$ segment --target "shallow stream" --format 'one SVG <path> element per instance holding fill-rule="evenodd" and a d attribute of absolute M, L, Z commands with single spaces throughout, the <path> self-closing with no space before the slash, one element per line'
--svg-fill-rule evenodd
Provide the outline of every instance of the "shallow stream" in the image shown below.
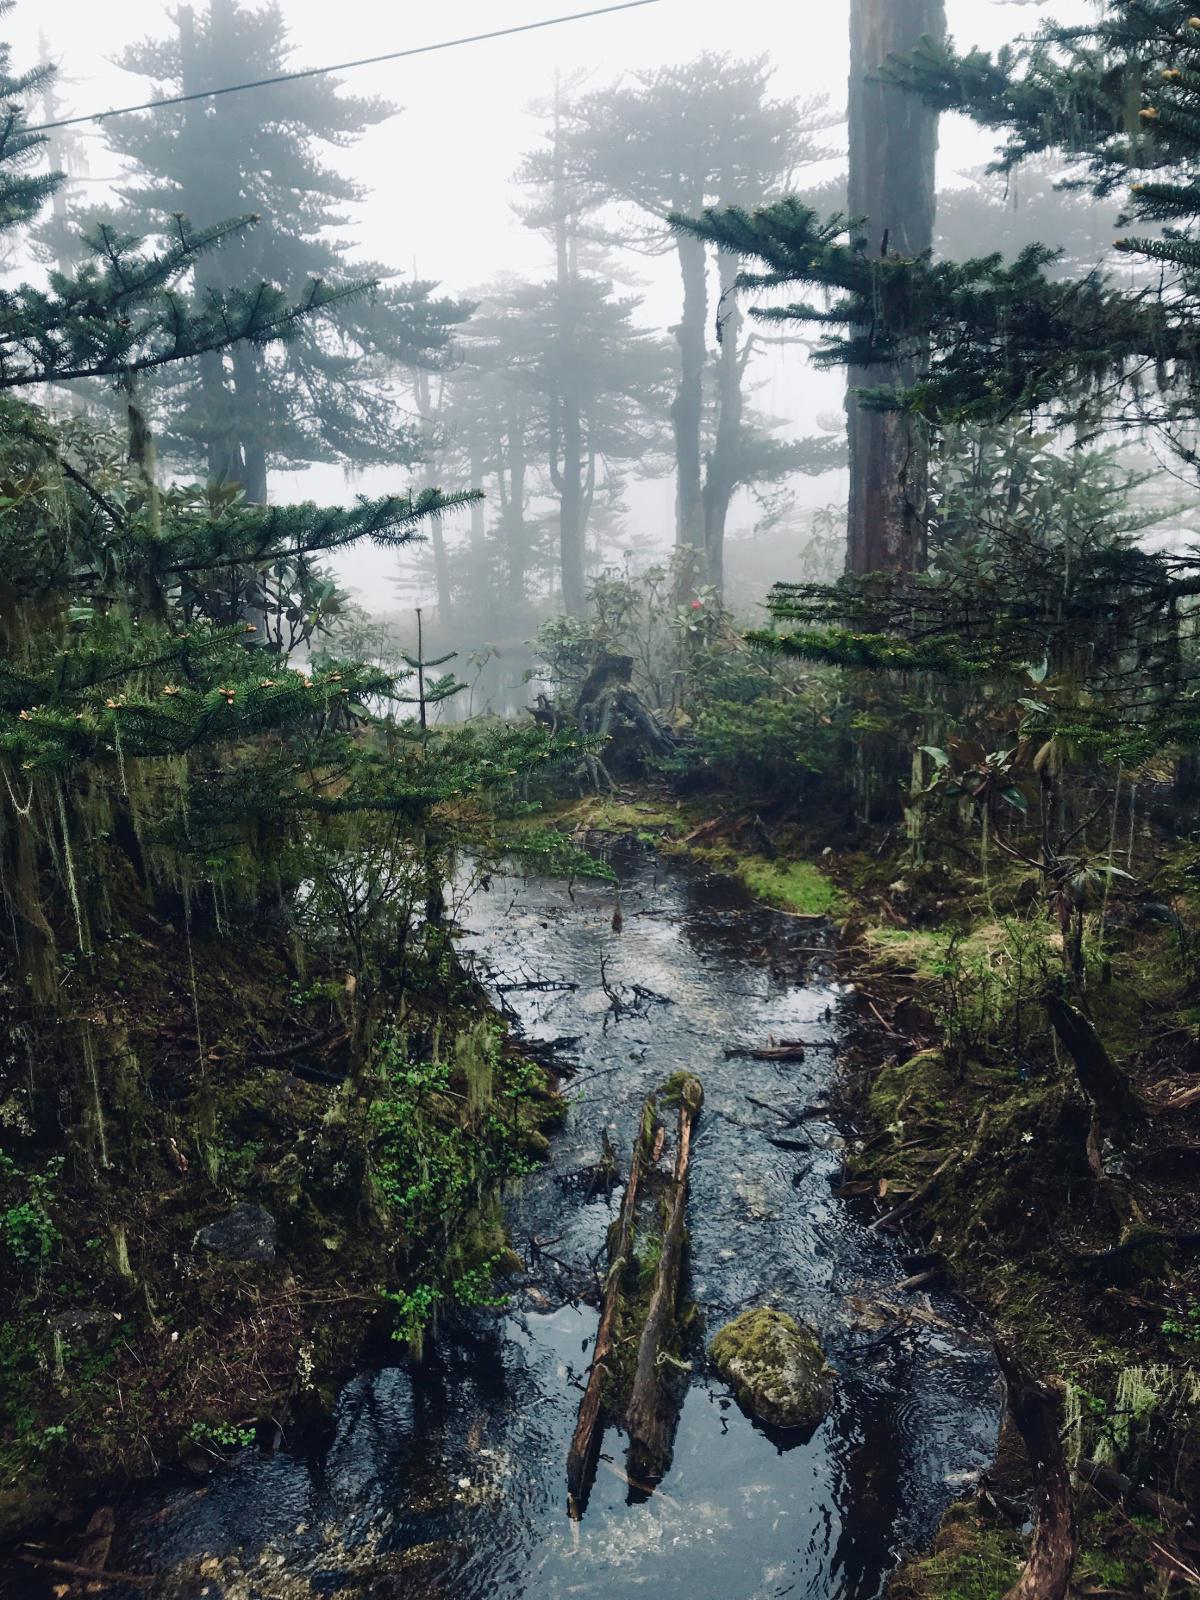
<path fill-rule="evenodd" d="M 842 1142 L 826 1105 L 850 1004 L 832 976 L 829 929 L 754 906 L 734 887 L 631 846 L 616 853 L 623 926 L 615 930 L 613 886 L 496 878 L 464 907 L 464 948 L 530 1037 L 571 1039 L 570 1116 L 546 1166 L 509 1196 L 512 1242 L 531 1270 L 505 1310 L 476 1312 L 438 1337 L 420 1369 L 402 1363 L 360 1373 L 341 1393 L 331 1440 L 314 1452 L 244 1453 L 203 1488 L 159 1485 L 124 1506 L 111 1567 L 161 1575 L 162 1594 L 234 1598 L 402 1596 L 407 1600 L 619 1600 L 645 1593 L 657 1600 L 875 1600 L 904 1548 L 928 1538 L 946 1504 L 992 1457 L 998 1416 L 997 1382 L 988 1346 L 955 1299 L 892 1292 L 906 1275 L 903 1244 L 868 1230 L 869 1218 L 838 1197 Z M 580 1174 L 600 1160 L 605 1130 L 624 1166 L 644 1095 L 679 1068 L 698 1074 L 707 1092 L 692 1163 L 690 1287 L 710 1334 L 740 1309 L 768 1302 L 814 1323 L 839 1374 L 834 1412 L 809 1439 L 773 1438 L 744 1416 L 698 1362 L 685 1399 L 671 1471 L 651 1495 L 625 1479 L 623 1440 L 608 1433 L 588 1511 L 578 1526 L 566 1517 L 565 1461 L 598 1314 L 574 1295 L 592 1279 L 621 1192 L 598 1194 Z M 806 1040 L 804 1061 L 760 1061 L 732 1053 L 774 1039 Z"/>

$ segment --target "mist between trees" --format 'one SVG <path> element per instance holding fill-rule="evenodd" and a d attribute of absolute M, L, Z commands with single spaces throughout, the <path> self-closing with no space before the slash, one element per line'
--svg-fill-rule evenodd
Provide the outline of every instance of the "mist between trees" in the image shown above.
<path fill-rule="evenodd" d="M 442 1306 L 490 1304 L 492 1278 L 512 1267 L 496 1195 L 543 1156 L 560 1105 L 554 1072 L 515 1042 L 456 949 L 458 902 L 513 858 L 551 875 L 614 877 L 586 836 L 628 822 L 799 917 L 845 916 L 845 947 L 871 1002 L 854 1094 L 872 1133 L 847 1161 L 848 1192 L 874 1198 L 881 1227 L 921 1220 L 937 1259 L 1004 1328 L 999 1361 L 1032 1463 L 1014 1498 L 972 1502 L 966 1560 L 1004 1580 L 969 1590 L 943 1545 L 896 1594 L 1066 1596 L 1073 1568 L 1122 1593 L 1193 1593 L 1195 1547 L 1174 1510 L 1197 1492 L 1196 1393 L 1178 1374 L 1198 1313 L 1194 1171 L 1200 1054 L 1196 478 L 1200 20 L 1171 0 L 1112 0 L 1080 31 L 1041 21 L 998 55 L 953 46 L 939 0 L 851 0 L 849 102 L 777 95 L 771 59 L 707 54 L 616 78 L 547 82 L 511 200 L 545 252 L 537 275 L 469 262 L 450 284 L 421 277 L 422 217 L 397 264 L 359 261 L 351 236 L 369 196 L 344 153 L 397 109 L 324 76 L 209 100 L 203 89 L 283 72 L 290 60 L 284 8 L 211 0 L 120 55 L 153 95 L 201 97 L 102 124 L 123 175 L 100 210 L 66 180 L 83 159 L 68 133 L 30 133 L 63 109 L 53 70 L 0 60 L 0 229 L 28 279 L 0 291 L 0 771 L 0 1000 L 13 1046 L 0 1070 L 0 1251 L 8 1252 L 0 1376 L 14 1407 L 0 1455 L 5 1526 L 45 1513 L 56 1463 L 79 1492 L 230 1424 L 213 1349 L 200 1350 L 191 1416 L 166 1383 L 162 1309 L 260 1343 L 242 1414 L 260 1419 L 291 1384 L 314 1319 L 343 1248 L 354 1311 L 331 1321 L 314 1396 L 381 1307 L 416 1353 Z M 284 1229 L 296 1276 L 255 1331 L 260 1284 L 180 1273 L 181 1243 L 248 1196 Z M 128 1426 L 74 1391 L 45 1327 L 83 1298 L 124 1323 L 111 1358 L 133 1400 Z M 847 379 L 846 405 L 805 432 L 763 402 L 782 353 Z M 939 129 L 952 111 L 996 134 L 995 161 L 935 187 Z M 389 554 L 396 590 L 352 597 L 337 576 L 340 553 L 367 543 Z M 320 464 L 346 469 L 344 506 L 287 502 L 289 475 Z M 1102 1480 L 1124 1508 L 1139 1485 L 1156 1497 L 1152 1535 L 1093 1502 Z M 649 260 L 670 269 L 675 315 L 657 328 L 640 292 Z M 1010 1511 L 1034 1482 L 1032 1544 Z M 387 495 L 353 492 L 367 469 L 395 476 Z M 647 527 L 650 483 L 675 510 Z"/>

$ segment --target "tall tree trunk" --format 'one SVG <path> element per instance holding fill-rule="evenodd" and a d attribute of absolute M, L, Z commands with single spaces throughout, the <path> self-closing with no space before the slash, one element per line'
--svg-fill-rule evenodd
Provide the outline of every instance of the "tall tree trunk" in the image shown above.
<path fill-rule="evenodd" d="M 210 352 L 199 356 L 202 407 L 201 436 L 204 442 L 209 480 L 242 484 L 246 473 L 240 449 L 233 433 L 233 405 L 225 380 L 224 358 L 220 353 Z M 175 15 L 180 39 L 181 87 L 183 94 L 196 93 L 207 86 L 199 59 L 193 7 L 184 5 Z M 201 257 L 194 269 L 194 292 L 197 300 L 203 302 L 207 294 L 220 291 L 219 274 L 212 253 Z M 186 136 L 199 150 L 205 147 L 203 102 L 195 101 L 185 107 Z M 193 226 L 207 226 L 215 219 L 205 214 L 206 198 L 201 192 L 185 192 L 181 198 L 183 211 Z"/>
<path fill-rule="evenodd" d="M 568 614 L 582 613 L 585 601 L 584 542 L 587 511 L 584 478 L 583 419 L 573 379 L 577 350 L 577 328 L 574 292 L 577 274 L 577 240 L 566 187 L 561 140 L 561 103 L 556 99 L 554 148 L 555 168 L 554 206 L 560 391 L 556 399 L 557 425 L 551 427 L 551 478 L 560 500 L 560 556 L 563 605 Z"/>
<path fill-rule="evenodd" d="M 932 246 L 936 204 L 935 181 L 938 117 L 917 95 L 882 81 L 875 75 L 889 55 L 911 52 L 923 36 L 942 37 L 946 31 L 944 0 L 850 0 L 851 58 L 849 105 L 849 213 L 864 225 L 870 253 L 916 256 Z M 849 368 L 847 402 L 851 474 L 847 564 L 849 573 L 917 571 L 925 565 L 927 456 L 920 427 L 902 413 L 867 410 L 856 397 L 856 390 L 912 384 L 920 373 L 916 363 L 895 367 Z"/>
<path fill-rule="evenodd" d="M 247 502 L 256 505 L 266 505 L 268 501 L 267 456 L 261 417 L 261 355 L 247 345 L 233 348 L 232 363 L 235 398 L 235 413 L 239 420 L 241 437 L 237 449 L 242 471 L 241 482 Z"/>
<path fill-rule="evenodd" d="M 561 407 L 561 464 L 554 468 L 553 474 L 560 501 L 560 555 L 563 604 L 567 613 L 576 614 L 583 612 L 585 599 L 584 551 L 585 496 L 583 474 L 582 424 L 578 406 L 568 394 Z"/>
<path fill-rule="evenodd" d="M 486 536 L 486 501 L 477 499 L 471 504 L 470 523 L 470 538 L 472 547 L 476 551 L 481 550 Z M 484 486 L 484 470 L 481 445 L 478 437 L 473 436 L 469 445 L 469 468 L 471 488 L 475 490 L 482 490 Z"/>
<path fill-rule="evenodd" d="M 509 572 L 509 591 L 512 602 L 519 608 L 523 606 L 526 596 L 526 576 L 529 553 L 529 539 L 525 518 L 527 462 L 524 438 L 525 419 L 519 406 L 514 403 L 511 408 L 508 427 L 509 501 L 506 520 Z"/>
<path fill-rule="evenodd" d="M 705 543 L 702 480 L 702 446 L 703 391 L 708 305 L 706 250 L 702 241 L 680 236 L 677 247 L 684 292 L 681 319 L 675 330 L 680 352 L 679 383 L 671 409 L 675 445 L 677 480 L 676 508 L 677 544 L 703 553 Z M 680 208 L 690 215 L 697 215 L 702 207 L 702 197 L 699 205 Z"/>
<path fill-rule="evenodd" d="M 737 487 L 744 404 L 742 385 L 744 361 L 739 341 L 743 319 L 736 288 L 739 258 L 730 251 L 719 252 L 721 299 L 718 316 L 720 331 L 720 358 L 718 370 L 718 421 L 713 450 L 707 455 L 703 491 L 705 575 L 722 595 L 724 583 L 723 562 L 724 542 L 728 512 Z"/>
<path fill-rule="evenodd" d="M 444 627 L 449 621 L 453 610 L 448 558 L 441 516 L 434 516 L 429 519 L 429 536 L 433 557 L 435 586 L 439 626 Z M 435 404 L 428 371 L 417 367 L 412 374 L 413 391 L 417 412 L 424 426 L 423 450 L 427 452 L 432 446 L 434 434 Z M 422 476 L 422 488 L 429 489 L 438 487 L 439 474 L 433 462 L 426 459 Z"/>

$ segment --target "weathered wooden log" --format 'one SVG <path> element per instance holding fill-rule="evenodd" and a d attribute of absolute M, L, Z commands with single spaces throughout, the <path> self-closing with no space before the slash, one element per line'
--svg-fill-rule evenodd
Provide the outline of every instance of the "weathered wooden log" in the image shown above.
<path fill-rule="evenodd" d="M 663 1203 L 663 1230 L 656 1276 L 640 1338 L 626 1421 L 630 1440 L 629 1457 L 631 1475 L 657 1482 L 669 1462 L 675 1417 L 669 1399 L 670 1379 L 663 1372 L 677 1357 L 670 1347 L 677 1324 L 679 1292 L 686 1239 L 686 1212 L 692 1131 L 703 1102 L 703 1088 L 695 1077 L 685 1077 L 679 1085 L 679 1116 L 673 1180 Z"/>
<path fill-rule="evenodd" d="M 726 1058 L 731 1059 L 736 1058 L 766 1061 L 804 1061 L 807 1047 L 802 1041 L 783 1041 L 777 1044 L 759 1047 L 743 1046 L 727 1047 L 725 1051 Z"/>
<path fill-rule="evenodd" d="M 1003 1600 L 1066 1600 L 1076 1554 L 1076 1537 L 1070 1473 L 1061 1436 L 1065 1412 L 1064 1393 L 1061 1385 L 1039 1382 L 1014 1352 L 1002 1342 L 996 1342 L 996 1354 L 1005 1381 L 1009 1412 L 1025 1446 L 1034 1479 L 1035 1499 L 1034 1526 L 1029 1554 L 1020 1578 Z"/>
<path fill-rule="evenodd" d="M 1073 1060 L 1079 1085 L 1109 1130 L 1119 1132 L 1123 1126 L 1140 1120 L 1144 1112 L 1144 1107 L 1129 1081 L 1113 1061 L 1095 1028 L 1084 1015 L 1069 1004 L 1057 989 L 1051 988 L 1043 996 L 1043 1004 L 1056 1035 Z"/>
<path fill-rule="evenodd" d="M 638 1196 L 643 1174 L 652 1152 L 655 1120 L 655 1103 L 652 1096 L 646 1103 L 631 1159 L 630 1173 L 615 1228 L 610 1232 L 608 1254 L 609 1264 L 589 1376 L 567 1458 L 568 1507 L 571 1517 L 578 1521 L 585 1509 L 595 1471 L 605 1387 L 609 1378 L 624 1275 L 631 1258 L 635 1234 Z"/>
<path fill-rule="evenodd" d="M 1189 1508 L 1181 1502 L 1138 1484 L 1109 1465 L 1082 1458 L 1076 1464 L 1077 1475 L 1106 1498 L 1148 1513 L 1168 1527 L 1173 1523 L 1183 1523 L 1189 1518 Z"/>

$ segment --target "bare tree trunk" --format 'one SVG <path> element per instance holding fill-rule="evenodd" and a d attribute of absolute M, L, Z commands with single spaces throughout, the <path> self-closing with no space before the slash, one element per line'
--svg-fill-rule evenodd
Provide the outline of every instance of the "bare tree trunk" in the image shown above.
<path fill-rule="evenodd" d="M 1020 1578 L 1003 1600 L 1066 1600 L 1076 1553 L 1075 1529 L 1070 1474 L 1061 1438 L 1064 1415 L 1064 1393 L 1060 1386 L 1039 1382 L 1010 1349 L 998 1342 L 996 1352 L 1005 1381 L 1010 1415 L 1025 1445 L 1034 1479 L 1035 1493 L 1034 1527 L 1029 1557 Z"/>
<path fill-rule="evenodd" d="M 736 287 L 740 259 L 731 252 L 721 251 L 719 259 L 721 298 L 718 316 L 721 349 L 718 373 L 718 424 L 713 448 L 707 457 L 703 490 L 705 575 L 721 595 L 724 583 L 723 556 L 728 511 L 737 488 L 744 405 L 742 385 L 744 361 L 740 340 L 743 319 Z"/>
<path fill-rule="evenodd" d="M 482 500 L 477 500 L 471 503 L 470 516 L 470 538 L 473 549 L 477 551 L 481 550 L 486 536 L 486 503 Z M 469 449 L 469 470 L 472 489 L 481 490 L 484 486 L 484 472 L 481 447 L 477 436 L 472 436 Z"/>
<path fill-rule="evenodd" d="M 453 610 L 449 568 L 442 518 L 436 515 L 429 519 L 429 535 L 433 558 L 435 587 L 439 626 L 443 627 L 449 622 Z M 419 368 L 414 370 L 412 379 L 414 398 L 418 414 L 422 421 L 426 435 L 425 448 L 430 449 L 434 438 L 435 406 L 428 371 Z M 438 488 L 438 473 L 432 461 L 426 461 L 423 476 L 423 488 Z"/>
<path fill-rule="evenodd" d="M 510 414 L 508 433 L 509 498 L 507 529 L 509 572 L 509 588 L 512 601 L 519 607 L 523 606 L 526 596 L 526 574 L 529 552 L 528 530 L 525 519 L 527 460 L 524 438 L 525 419 L 518 406 L 514 404 Z"/>
<path fill-rule="evenodd" d="M 556 484 L 560 499 L 560 552 L 563 605 L 568 613 L 577 614 L 583 612 L 585 599 L 584 547 L 584 499 L 582 429 L 579 409 L 569 394 L 564 399 L 561 409 L 561 428 L 562 450 L 561 465 L 556 469 Z"/>
<path fill-rule="evenodd" d="M 675 442 L 677 475 L 677 544 L 704 551 L 704 518 L 701 439 L 703 411 L 703 392 L 708 304 L 706 251 L 702 241 L 681 236 L 677 244 L 684 289 L 682 317 L 675 331 L 680 350 L 680 379 L 671 410 Z M 699 203 L 686 213 L 697 215 L 704 200 Z"/>
<path fill-rule="evenodd" d="M 932 246 L 936 203 L 935 184 L 938 115 L 915 94 L 882 81 L 875 75 L 889 55 L 911 52 L 923 36 L 942 37 L 946 31 L 944 0 L 851 0 L 851 29 L 849 205 L 850 218 L 864 227 L 870 256 L 917 256 Z M 898 366 L 849 368 L 847 402 L 851 474 L 847 564 L 849 573 L 917 571 L 925 565 L 926 537 L 927 454 L 920 426 L 898 411 L 870 411 L 857 397 L 856 390 L 911 385 L 920 374 L 917 363 Z"/>
<path fill-rule="evenodd" d="M 246 500 L 255 506 L 268 504 L 267 453 L 263 436 L 261 413 L 261 358 L 258 352 L 246 346 L 234 348 L 232 360 L 237 415 L 239 419 L 241 436 L 238 447 L 242 468 L 241 481 Z"/>

